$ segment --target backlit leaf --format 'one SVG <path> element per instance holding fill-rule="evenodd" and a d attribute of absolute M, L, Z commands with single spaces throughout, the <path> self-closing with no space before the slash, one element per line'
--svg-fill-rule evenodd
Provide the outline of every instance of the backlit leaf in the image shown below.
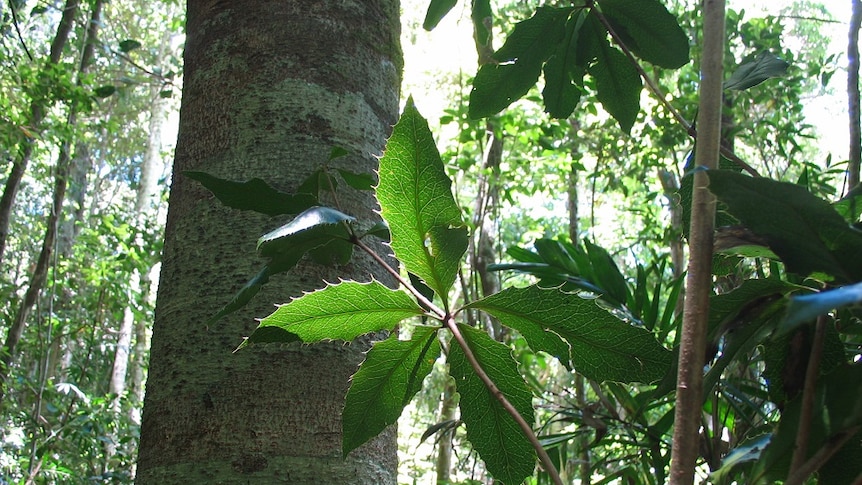
<path fill-rule="evenodd" d="M 469 103 L 469 116 L 474 119 L 486 117 L 497 113 L 525 94 L 537 82 L 543 64 L 554 52 L 565 36 L 565 22 L 572 8 L 555 8 L 544 6 L 538 8 L 532 18 L 517 23 L 504 44 L 492 57 L 498 62 L 483 65 L 475 77 Z"/>
<path fill-rule="evenodd" d="M 455 280 L 462 257 L 467 247 L 467 230 L 462 221 L 460 209 L 455 203 L 451 189 L 451 181 L 447 176 L 427 123 L 417 111 L 411 98 L 394 129 L 380 163 L 377 193 L 382 215 L 389 225 L 391 236 L 391 246 L 396 256 L 404 265 L 406 270 L 417 275 L 445 301 L 449 291 Z"/>
<path fill-rule="evenodd" d="M 420 326 L 414 328 L 410 340 L 401 341 L 396 334 L 391 335 L 387 340 L 375 343 L 368 353 L 365 360 L 351 379 L 351 384 L 346 397 L 344 410 L 342 415 L 343 437 L 342 451 L 345 456 L 351 451 L 380 433 L 386 427 L 396 422 L 403 409 L 421 388 L 423 380 L 430 372 L 440 353 L 440 345 L 435 328 Z"/>
<path fill-rule="evenodd" d="M 673 15 L 657 0 L 599 0 L 599 6 L 615 31 L 626 39 L 626 46 L 636 55 L 642 59 L 658 66 L 673 69 L 681 67 L 689 62 L 689 40 Z"/>
<path fill-rule="evenodd" d="M 431 0 L 423 23 L 423 29 L 430 31 L 434 29 L 446 14 L 457 4 L 457 0 Z"/>
<path fill-rule="evenodd" d="M 280 307 L 273 313 L 262 320 L 259 328 L 275 326 L 286 330 L 308 343 L 324 340 L 339 340 L 350 341 L 361 335 L 382 330 L 391 329 L 401 321 L 412 316 L 421 315 L 423 311 L 406 292 L 389 289 L 377 281 L 367 283 L 345 282 L 303 295 Z"/>
<path fill-rule="evenodd" d="M 671 366 L 671 352 L 661 346 L 652 334 L 642 328 L 635 327 L 617 318 L 591 300 L 556 289 L 544 289 L 537 286 L 523 288 L 510 288 L 472 303 L 468 307 L 481 309 L 522 334 L 534 351 L 544 351 L 561 358 L 559 347 L 553 344 L 549 349 L 548 342 L 554 342 L 548 335 L 559 335 L 570 345 L 570 358 L 575 369 L 586 377 L 600 381 L 637 382 L 650 383 L 663 377 Z"/>
<path fill-rule="evenodd" d="M 638 72 L 625 55 L 617 49 L 609 45 L 606 39 L 601 39 L 597 42 L 595 62 L 588 67 L 588 72 L 596 81 L 597 98 L 608 113 L 615 118 L 624 132 L 629 133 L 639 112 L 639 103 L 642 84 Z"/>
<path fill-rule="evenodd" d="M 453 340 L 449 352 L 450 373 L 455 380 L 460 397 L 461 418 L 465 424 L 468 439 L 484 462 L 491 475 L 504 483 L 519 484 L 528 476 L 532 474 L 535 466 L 535 452 L 518 425 L 475 373 L 461 348 Z M 458 327 L 479 363 L 500 391 L 528 423 L 533 423 L 532 395 L 520 374 L 509 347 L 493 340 L 486 333 L 459 323 Z"/>
<path fill-rule="evenodd" d="M 782 76 L 786 73 L 789 63 L 764 50 L 756 57 L 738 66 L 729 79 L 724 82 L 723 88 L 729 90 L 744 90 L 757 85 L 765 81 L 770 78 Z"/>

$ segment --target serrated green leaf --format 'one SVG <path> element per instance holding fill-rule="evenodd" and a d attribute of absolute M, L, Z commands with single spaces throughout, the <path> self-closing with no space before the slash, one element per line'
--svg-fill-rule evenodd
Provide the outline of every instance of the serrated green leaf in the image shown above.
<path fill-rule="evenodd" d="M 483 118 L 497 113 L 525 94 L 537 82 L 543 63 L 554 53 L 559 43 L 565 39 L 565 21 L 573 9 L 542 6 L 538 8 L 532 18 L 517 23 L 502 47 L 494 53 L 493 58 L 499 63 L 482 65 L 475 77 L 469 103 L 469 116 L 474 119 Z"/>
<path fill-rule="evenodd" d="M 457 4 L 457 0 L 431 0 L 429 4 L 423 24 L 423 28 L 428 31 L 433 30 L 451 9 Z"/>
<path fill-rule="evenodd" d="M 598 0 L 603 13 L 618 34 L 624 35 L 627 41 L 626 46 L 636 55 L 646 61 L 661 67 L 675 69 L 683 66 L 689 62 L 689 40 L 673 15 L 658 0 Z"/>
<path fill-rule="evenodd" d="M 250 210 L 272 216 L 283 214 L 296 214 L 313 206 L 318 202 L 316 196 L 308 194 L 299 194 L 293 195 L 281 192 L 274 189 L 261 179 L 255 178 L 245 182 L 236 182 L 215 177 L 204 172 L 186 171 L 183 175 L 199 182 L 212 193 L 220 201 L 225 205 L 232 208 L 243 210 Z"/>
<path fill-rule="evenodd" d="M 724 82 L 723 89 L 730 90 L 744 90 L 757 85 L 773 77 L 779 77 L 785 74 L 790 64 L 768 52 L 764 51 L 757 55 L 755 58 L 745 62 L 738 66 L 729 79 Z"/>
<path fill-rule="evenodd" d="M 812 320 L 818 316 L 848 305 L 862 304 L 862 282 L 835 289 L 812 294 L 792 297 L 787 309 L 787 314 L 780 326 L 780 330 L 785 332 L 807 321 Z"/>
<path fill-rule="evenodd" d="M 259 329 L 267 327 L 280 327 L 299 337 L 303 342 L 310 343 L 325 340 L 338 340 L 351 341 L 361 335 L 382 330 L 391 329 L 402 320 L 414 316 L 421 315 L 423 311 L 406 292 L 390 289 L 378 282 L 373 281 L 368 283 L 344 282 L 301 296 L 282 306 L 269 316 L 261 320 Z"/>
<path fill-rule="evenodd" d="M 391 246 L 396 256 L 404 265 L 406 270 L 417 275 L 446 302 L 448 293 L 455 280 L 461 259 L 467 248 L 467 230 L 462 221 L 460 211 L 454 200 L 451 189 L 451 181 L 446 174 L 427 122 L 417 111 L 411 98 L 393 132 L 380 163 L 377 195 L 383 217 L 388 223 L 392 237 Z"/>
<path fill-rule="evenodd" d="M 708 171 L 710 182 L 709 188 L 727 207 L 728 212 L 754 233 L 767 241 L 771 250 L 781 258 L 789 271 L 804 276 L 823 272 L 847 283 L 862 280 L 862 232 L 855 230 L 825 201 L 816 197 L 798 185 L 774 181 L 766 178 L 754 178 L 724 170 Z"/>
<path fill-rule="evenodd" d="M 409 340 L 400 340 L 394 334 L 384 341 L 375 343 L 368 352 L 363 363 L 352 377 L 342 413 L 342 452 L 344 456 L 379 434 L 384 428 L 397 421 L 404 408 L 422 387 L 422 382 L 430 372 L 440 354 L 440 342 L 437 338 L 437 328 L 416 326 Z"/>
<path fill-rule="evenodd" d="M 309 250 L 326 245 L 336 239 L 349 242 L 352 234 L 346 224 L 353 223 L 356 219 L 332 208 L 315 206 L 304 211 L 288 223 L 264 235 L 258 240 L 257 249 L 262 256 L 274 257 L 280 254 L 293 254 L 302 250 L 301 254 Z"/>
<path fill-rule="evenodd" d="M 585 299 L 558 289 L 545 289 L 535 286 L 523 288 L 510 288 L 467 305 L 468 308 L 478 308 L 497 318 L 502 323 L 521 332 L 533 349 L 559 353 L 558 349 L 535 348 L 529 335 L 557 334 L 569 344 L 571 361 L 577 371 L 588 378 L 600 381 L 637 382 L 650 383 L 663 377 L 671 366 L 671 352 L 661 346 L 652 334 L 645 330 L 625 323 L 598 306 L 595 301 Z M 539 345 L 547 345 L 534 337 L 532 341 L 539 341 Z"/>
<path fill-rule="evenodd" d="M 460 397 L 461 418 L 466 426 L 467 438 L 484 462 L 491 475 L 504 483 L 519 484 L 528 476 L 532 474 L 535 466 L 535 453 L 521 429 L 472 369 L 462 349 L 453 342 L 449 352 L 450 373 L 455 380 Z M 458 328 L 481 366 L 500 391 L 528 423 L 533 423 L 534 417 L 531 394 L 519 372 L 509 347 L 493 340 L 486 333 L 459 323 Z"/>
<path fill-rule="evenodd" d="M 393 334 L 387 340 L 375 343 L 368 353 L 365 360 L 351 379 L 351 384 L 345 400 L 345 407 L 342 415 L 343 437 L 342 451 L 345 456 L 351 451 L 380 433 L 386 427 L 396 422 L 403 409 L 421 388 L 424 378 L 430 373 L 434 363 L 440 354 L 440 344 L 437 338 L 437 328 L 432 327 L 416 326 L 409 340 L 403 341 Z"/>
<path fill-rule="evenodd" d="M 597 98 L 608 113 L 615 118 L 624 132 L 629 133 L 639 113 L 639 103 L 642 84 L 639 74 L 635 68 L 624 54 L 609 44 L 606 39 L 600 39 L 597 43 L 596 59 L 594 63 L 588 67 L 587 71 L 596 81 Z"/>
<path fill-rule="evenodd" d="M 578 32 L 583 21 L 583 15 L 579 14 L 571 17 L 567 20 L 565 37 L 549 60 L 545 64 L 543 69 L 545 85 L 542 94 L 546 112 L 554 118 L 563 119 L 571 115 L 581 95 L 581 91 L 576 85 L 582 85 L 584 70 L 575 66 L 576 58 Z M 580 73 L 580 78 L 573 78 L 573 73 Z"/>

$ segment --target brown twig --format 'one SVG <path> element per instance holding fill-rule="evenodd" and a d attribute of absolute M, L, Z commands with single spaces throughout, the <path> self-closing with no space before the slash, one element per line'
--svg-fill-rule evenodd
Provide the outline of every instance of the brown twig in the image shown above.
<path fill-rule="evenodd" d="M 687 121 L 683 115 L 669 102 L 665 94 L 658 85 L 656 81 L 651 78 L 642 67 L 635 56 L 622 39 L 615 31 L 610 23 L 601 11 L 595 8 L 593 2 L 589 0 L 588 4 L 592 7 L 592 11 L 609 33 L 614 41 L 620 48 L 629 60 L 654 96 L 668 111 L 673 117 L 683 128 L 692 139 L 697 140 L 698 136 L 697 131 L 691 123 Z M 721 146 L 720 153 L 726 158 L 731 161 L 750 174 L 755 177 L 760 177 L 759 173 L 746 162 L 740 158 L 727 147 Z"/>
<path fill-rule="evenodd" d="M 463 351 L 472 368 L 491 393 L 516 422 L 535 450 L 546 471 L 556 485 L 564 485 L 556 468 L 531 427 L 493 382 L 483 369 L 465 340 L 452 316 L 448 316 L 444 322 Z"/>
<path fill-rule="evenodd" d="M 817 318 L 815 330 L 806 372 L 801 404 L 800 415 L 792 458 L 789 473 L 791 477 L 805 462 L 809 441 L 816 393 L 817 379 L 819 373 L 825 335 L 826 315 L 822 315 Z"/>

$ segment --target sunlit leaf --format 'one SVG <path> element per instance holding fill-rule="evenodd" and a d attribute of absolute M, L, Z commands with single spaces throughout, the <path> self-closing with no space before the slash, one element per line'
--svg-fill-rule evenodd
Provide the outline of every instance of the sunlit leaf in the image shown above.
<path fill-rule="evenodd" d="M 503 407 L 473 370 L 461 348 L 453 340 L 450 347 L 449 356 L 450 373 L 455 380 L 460 397 L 461 417 L 466 426 L 467 438 L 484 462 L 491 475 L 504 483 L 519 484 L 528 476 L 532 474 L 535 467 L 535 452 L 515 420 Z M 480 365 L 500 391 L 528 423 L 533 423 L 534 417 L 531 394 L 519 372 L 509 347 L 493 340 L 486 333 L 466 325 L 458 324 L 459 329 Z"/>
<path fill-rule="evenodd" d="M 445 301 L 449 291 L 455 280 L 461 259 L 467 247 L 467 230 L 462 221 L 460 209 L 455 203 L 451 189 L 451 181 L 447 176 L 427 123 L 417 110 L 410 99 L 394 129 L 380 163 L 377 193 L 382 215 L 389 224 L 392 240 L 390 245 L 406 270 L 417 275 Z"/>
<path fill-rule="evenodd" d="M 472 303 L 467 307 L 481 309 L 498 319 L 501 323 L 517 330 L 523 335 L 534 351 L 544 351 L 565 360 L 565 354 L 561 355 L 561 347 L 556 343 L 561 336 L 569 344 L 571 362 L 576 370 L 588 378 L 600 381 L 637 382 L 650 383 L 662 378 L 671 367 L 671 352 L 661 346 L 652 334 L 642 328 L 638 328 L 620 320 L 596 304 L 594 300 L 585 299 L 558 289 L 547 289 L 531 286 L 524 288 L 510 288 Z M 559 336 L 556 341 L 550 336 Z"/>
<path fill-rule="evenodd" d="M 351 451 L 377 435 L 386 427 L 396 422 L 403 409 L 421 388 L 423 380 L 430 372 L 440 353 L 440 344 L 437 338 L 437 328 L 416 326 L 409 340 L 399 340 L 398 335 L 393 334 L 387 340 L 375 343 L 367 355 L 365 360 L 351 379 L 351 385 L 346 397 L 344 410 L 342 415 L 343 437 L 342 451 L 345 456 Z"/>
<path fill-rule="evenodd" d="M 275 326 L 285 329 L 308 343 L 324 340 L 339 340 L 350 341 L 361 335 L 382 330 L 390 330 L 403 319 L 422 314 L 422 310 L 406 292 L 389 289 L 377 281 L 367 283 L 345 282 L 303 295 L 278 308 L 275 312 L 260 321 L 260 328 Z"/>

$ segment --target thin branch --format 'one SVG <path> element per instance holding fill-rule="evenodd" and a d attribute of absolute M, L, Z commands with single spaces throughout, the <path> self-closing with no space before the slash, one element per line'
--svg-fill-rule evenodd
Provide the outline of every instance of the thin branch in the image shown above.
<path fill-rule="evenodd" d="M 441 320 L 445 320 L 447 313 L 433 304 L 433 302 L 420 293 L 410 282 L 404 279 L 399 272 L 390 265 L 380 256 L 376 252 L 354 236 L 354 238 L 351 242 L 368 254 L 379 264 L 419 301 L 419 303 L 423 305 L 437 317 Z"/>
<path fill-rule="evenodd" d="M 699 105 L 701 135 L 696 146 L 690 230 L 689 234 L 690 261 L 687 275 L 679 358 L 670 479 L 674 485 L 692 485 L 699 448 L 699 431 L 703 400 L 703 367 L 705 358 L 706 332 L 712 283 L 712 268 L 715 198 L 709 191 L 707 172 L 698 168 L 717 169 L 720 149 L 725 11 L 725 0 L 704 0 L 704 34 Z"/>
<path fill-rule="evenodd" d="M 815 400 L 817 380 L 819 373 L 822 357 L 826 323 L 826 315 L 822 315 L 817 318 L 814 336 L 807 367 L 802 398 L 800 415 L 789 474 L 793 475 L 804 463 L 808 448 Z"/>
<path fill-rule="evenodd" d="M 12 14 L 14 26 L 20 43 L 25 53 L 30 61 L 33 62 L 34 60 L 21 33 L 17 11 L 12 1 L 13 0 L 9 0 L 7 3 L 10 10 Z"/>
<path fill-rule="evenodd" d="M 858 432 L 861 426 L 856 426 L 840 432 L 830 437 L 828 441 L 815 454 L 788 477 L 784 485 L 803 485 L 808 477 L 827 462 L 841 449 L 844 444 Z M 854 483 L 859 483 L 858 478 Z"/>
<path fill-rule="evenodd" d="M 692 139 L 697 140 L 698 136 L 697 131 L 691 123 L 687 121 L 683 115 L 669 102 L 665 94 L 658 85 L 656 81 L 651 78 L 642 67 L 636 58 L 619 35 L 617 34 L 608 20 L 598 9 L 592 8 L 592 11 L 610 34 L 615 43 L 619 46 L 646 84 L 649 89 L 657 99 L 668 111 L 685 130 Z M 740 158 L 728 148 L 721 146 L 720 153 L 726 158 L 750 174 L 755 177 L 760 177 L 759 173 L 752 167 Z M 591 6 L 593 2 L 589 2 Z"/>
<path fill-rule="evenodd" d="M 463 351 L 472 368 L 492 394 L 512 417 L 518 425 L 533 447 L 546 471 L 556 485 L 564 485 L 555 466 L 539 441 L 532 428 L 496 386 L 481 366 L 458 328 L 454 318 L 448 316 L 444 322 Z"/>

